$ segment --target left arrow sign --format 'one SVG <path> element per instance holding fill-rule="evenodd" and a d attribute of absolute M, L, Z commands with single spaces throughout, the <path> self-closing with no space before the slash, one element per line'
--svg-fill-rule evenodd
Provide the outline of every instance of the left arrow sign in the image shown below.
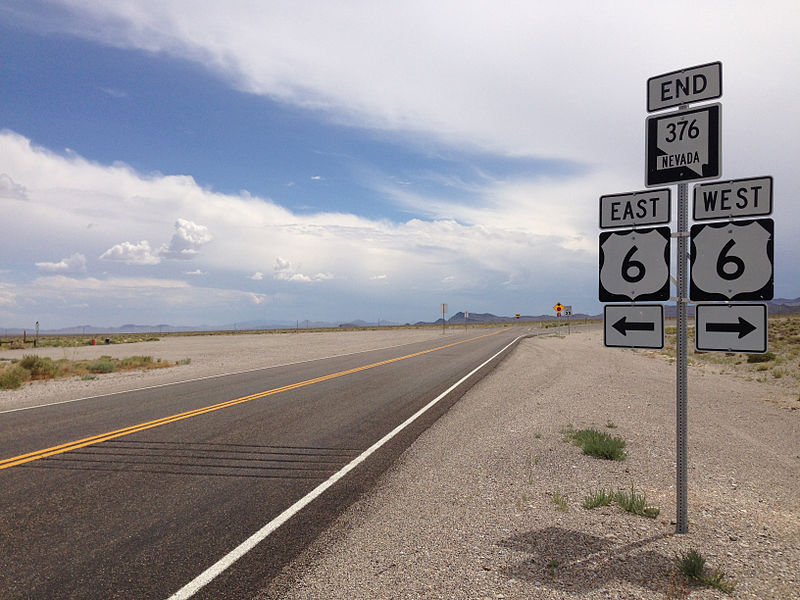
<path fill-rule="evenodd" d="M 628 331 L 655 331 L 655 322 L 628 322 L 626 316 L 624 316 L 611 326 L 623 335 L 627 335 Z"/>
<path fill-rule="evenodd" d="M 663 305 L 632 305 L 605 305 L 604 310 L 604 345 L 608 347 L 641 348 L 662 349 L 664 346 Z"/>

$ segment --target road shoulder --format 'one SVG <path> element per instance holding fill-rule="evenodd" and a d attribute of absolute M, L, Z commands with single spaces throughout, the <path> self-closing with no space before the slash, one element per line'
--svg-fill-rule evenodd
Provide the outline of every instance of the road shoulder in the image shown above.
<path fill-rule="evenodd" d="M 372 490 L 352 506 L 256 598 L 260 599 L 363 598 L 679 598 L 689 592 L 674 573 L 674 554 L 695 546 L 711 564 L 738 580 L 737 598 L 789 598 L 800 586 L 795 566 L 800 560 L 800 458 L 800 411 L 787 410 L 770 401 L 777 395 L 790 402 L 788 390 L 695 369 L 690 371 L 689 535 L 676 536 L 674 486 L 674 367 L 664 359 L 626 350 L 603 349 L 598 332 L 526 340 L 408 449 Z M 594 427 L 627 440 L 627 459 L 620 462 L 594 459 L 564 440 L 564 428 Z M 631 485 L 661 511 L 656 519 L 632 515 L 614 505 L 588 510 L 581 506 L 586 495 L 600 488 L 631 490 Z M 694 590 L 691 598 L 722 598 L 715 590 Z M 553 498 L 566 498 L 566 511 Z"/>

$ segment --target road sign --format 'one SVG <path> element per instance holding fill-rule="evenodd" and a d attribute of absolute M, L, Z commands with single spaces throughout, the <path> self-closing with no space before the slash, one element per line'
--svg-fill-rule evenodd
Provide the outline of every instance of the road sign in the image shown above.
<path fill-rule="evenodd" d="M 699 108 L 679 111 L 657 116 L 648 117 L 646 121 L 646 170 L 645 185 L 649 187 L 695 180 L 713 179 L 721 176 L 721 105 L 717 103 Z"/>
<path fill-rule="evenodd" d="M 647 229 L 601 232 L 600 237 L 599 262 L 599 298 L 601 302 L 656 301 L 669 299 L 670 235 L 670 227 L 659 227 Z"/>
<path fill-rule="evenodd" d="M 694 186 L 693 213 L 694 220 L 722 219 L 752 216 L 765 216 L 772 213 L 772 176 L 734 180 Z"/>
<path fill-rule="evenodd" d="M 662 305 L 605 305 L 604 310 L 604 345 L 608 347 L 641 348 L 660 349 L 664 347 L 664 313 Z"/>
<path fill-rule="evenodd" d="M 769 300 L 773 298 L 774 265 L 773 254 L 774 220 L 770 219 L 756 219 L 722 223 L 697 224 L 691 227 L 691 252 L 690 299 L 694 301 L 723 300 Z"/>
<path fill-rule="evenodd" d="M 722 62 L 714 62 L 672 72 L 649 78 L 647 84 L 647 112 L 652 112 L 689 103 L 718 98 L 722 96 Z"/>
<path fill-rule="evenodd" d="M 555 310 L 557 312 L 561 312 L 564 310 L 564 306 L 559 302 L 558 302 L 554 305 L 553 310 Z"/>
<path fill-rule="evenodd" d="M 567 318 L 568 317 L 572 315 L 572 306 L 570 305 L 566 305 L 562 308 L 564 308 L 564 314 Z"/>
<path fill-rule="evenodd" d="M 754 353 L 765 353 L 767 349 L 767 306 L 763 304 L 697 304 L 696 311 L 695 345 L 697 350 L 708 351 Z"/>
<path fill-rule="evenodd" d="M 627 227 L 668 223 L 671 218 L 670 196 L 671 190 L 668 188 L 653 190 L 649 190 L 618 194 L 605 195 L 600 197 L 600 228 Z"/>

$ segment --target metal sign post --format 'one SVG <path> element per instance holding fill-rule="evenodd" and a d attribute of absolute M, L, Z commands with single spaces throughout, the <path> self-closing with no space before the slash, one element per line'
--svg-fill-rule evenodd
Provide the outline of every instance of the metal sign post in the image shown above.
<path fill-rule="evenodd" d="M 677 308 L 676 377 L 676 449 L 677 461 L 676 494 L 677 500 L 676 533 L 683 534 L 688 532 L 688 319 L 687 315 L 688 291 L 688 257 L 687 244 L 689 232 L 688 221 L 688 184 L 682 182 L 678 186 L 677 243 Z"/>
<path fill-rule="evenodd" d="M 599 243 L 599 301 L 632 303 L 604 307 L 604 344 L 609 347 L 660 348 L 664 345 L 663 306 L 636 304 L 642 301 L 665 301 L 669 299 L 670 238 L 677 238 L 676 351 L 676 534 L 688 534 L 688 302 L 723 302 L 727 304 L 699 304 L 696 313 L 696 349 L 704 351 L 766 353 L 768 332 L 767 304 L 744 304 L 740 302 L 772 300 L 774 292 L 774 221 L 768 218 L 742 219 L 746 217 L 761 217 L 772 214 L 773 181 L 771 175 L 696 185 L 694 189 L 693 216 L 697 221 L 723 221 L 689 226 L 689 182 L 721 178 L 721 103 L 690 108 L 691 103 L 719 98 L 722 94 L 722 64 L 718 61 L 667 73 L 647 79 L 647 110 L 652 113 L 676 106 L 678 110 L 645 118 L 646 158 L 645 187 L 677 184 L 677 231 L 671 233 L 669 227 L 640 227 L 670 222 L 670 193 L 669 188 L 600 196 L 600 229 L 631 228 L 600 233 Z"/>

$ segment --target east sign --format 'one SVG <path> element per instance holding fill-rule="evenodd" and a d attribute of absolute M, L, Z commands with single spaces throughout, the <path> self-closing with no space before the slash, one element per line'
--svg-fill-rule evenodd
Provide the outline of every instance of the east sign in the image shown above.
<path fill-rule="evenodd" d="M 625 193 L 604 195 L 600 197 L 600 228 L 633 227 L 640 225 L 649 225 L 667 223 L 671 220 L 671 189 L 666 188 Z"/>

